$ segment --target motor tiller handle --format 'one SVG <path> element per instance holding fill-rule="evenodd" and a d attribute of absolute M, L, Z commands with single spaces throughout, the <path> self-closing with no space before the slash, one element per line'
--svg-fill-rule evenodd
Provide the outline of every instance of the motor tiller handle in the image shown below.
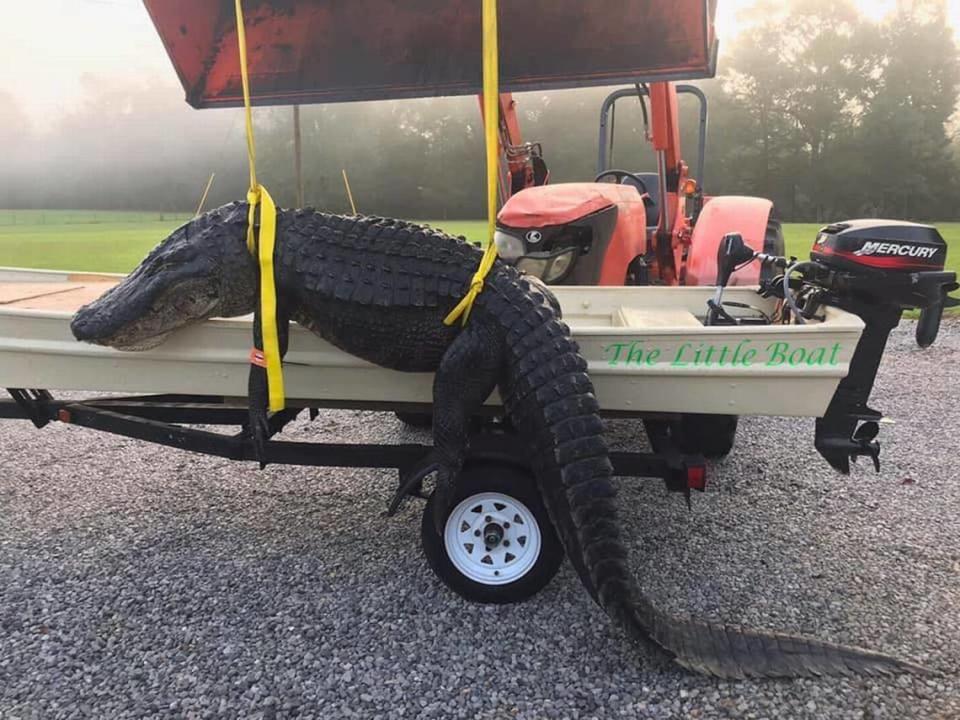
<path fill-rule="evenodd" d="M 745 244 L 742 237 L 739 233 L 728 233 L 722 238 L 717 251 L 717 285 L 714 298 L 708 302 L 709 311 L 706 318 L 705 324 L 709 326 L 715 324 L 718 318 L 722 316 L 730 322 L 736 322 L 722 309 L 722 300 L 723 292 L 733 273 L 740 266 L 753 260 L 755 256 L 754 251 Z"/>
<path fill-rule="evenodd" d="M 718 248 L 717 259 L 717 285 L 721 288 L 726 286 L 732 275 L 739 266 L 749 262 L 755 258 L 755 252 L 744 243 L 742 236 L 738 233 L 729 233 L 724 235 Z"/>

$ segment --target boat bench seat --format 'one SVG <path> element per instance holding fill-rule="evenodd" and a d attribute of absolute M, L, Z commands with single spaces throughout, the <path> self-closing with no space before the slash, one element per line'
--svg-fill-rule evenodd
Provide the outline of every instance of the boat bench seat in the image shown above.
<path fill-rule="evenodd" d="M 622 306 L 616 311 L 613 326 L 636 328 L 702 328 L 703 324 L 695 315 L 685 308 L 657 307 L 634 307 Z"/>

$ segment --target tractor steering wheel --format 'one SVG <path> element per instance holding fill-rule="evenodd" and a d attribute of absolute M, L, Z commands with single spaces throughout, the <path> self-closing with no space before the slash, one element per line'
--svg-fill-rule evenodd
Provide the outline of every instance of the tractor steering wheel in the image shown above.
<path fill-rule="evenodd" d="M 643 195 L 648 194 L 648 190 L 644 181 L 635 173 L 623 170 L 615 169 L 608 169 L 598 174 L 595 179 L 595 182 L 601 182 L 602 178 L 611 177 L 615 179 L 618 184 L 622 184 L 623 179 L 628 178 L 637 184 L 638 191 Z"/>

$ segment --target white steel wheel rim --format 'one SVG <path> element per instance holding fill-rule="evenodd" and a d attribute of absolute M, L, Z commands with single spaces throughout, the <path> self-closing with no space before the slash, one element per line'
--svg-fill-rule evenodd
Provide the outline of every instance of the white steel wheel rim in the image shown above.
<path fill-rule="evenodd" d="M 447 555 L 456 569 L 472 581 L 493 586 L 509 584 L 525 576 L 535 565 L 541 552 L 542 536 L 537 520 L 526 505 L 512 496 L 494 491 L 471 495 L 458 504 L 449 515 L 444 529 L 444 544 Z M 486 540 L 497 534 L 500 539 L 496 544 L 488 545 Z"/>

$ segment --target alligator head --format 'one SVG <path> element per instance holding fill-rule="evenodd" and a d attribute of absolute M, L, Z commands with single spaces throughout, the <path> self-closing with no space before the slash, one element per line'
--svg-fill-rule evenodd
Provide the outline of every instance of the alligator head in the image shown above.
<path fill-rule="evenodd" d="M 227 317 L 246 314 L 254 310 L 256 287 L 256 263 L 246 248 L 247 204 L 233 203 L 211 211 L 181 226 L 155 248 L 131 274 L 92 303 L 81 308 L 74 317 L 71 326 L 74 336 L 79 340 L 126 350 L 143 350 L 158 346 L 173 331 L 183 326 L 215 316 Z"/>

